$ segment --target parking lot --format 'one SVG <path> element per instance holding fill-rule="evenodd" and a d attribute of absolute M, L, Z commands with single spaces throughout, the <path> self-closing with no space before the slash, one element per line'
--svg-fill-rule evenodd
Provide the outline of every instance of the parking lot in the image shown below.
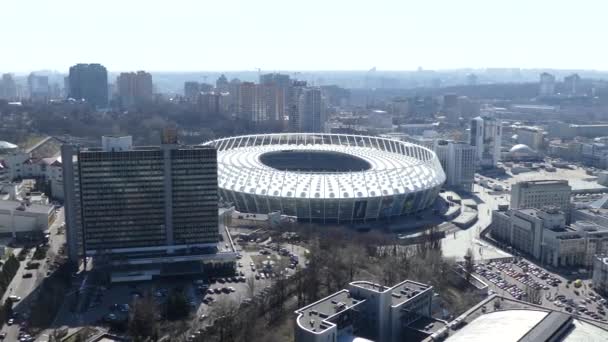
<path fill-rule="evenodd" d="M 213 277 L 208 276 L 176 278 L 162 278 L 151 281 L 111 284 L 106 287 L 96 286 L 90 289 L 92 293 L 90 301 L 84 306 L 82 312 L 71 312 L 68 304 L 63 306 L 55 325 L 70 325 L 92 324 L 96 322 L 112 323 L 127 319 L 130 307 L 133 301 L 151 293 L 160 310 L 172 291 L 179 291 L 184 294 L 191 308 L 191 313 L 194 318 L 192 329 L 197 330 L 213 324 L 215 317 L 214 308 L 222 303 L 238 306 L 247 305 L 258 297 L 264 297 L 269 290 L 273 280 L 280 276 L 289 277 L 295 273 L 296 265 L 304 265 L 306 250 L 300 246 L 284 244 L 280 247 L 274 244 L 262 244 L 252 243 L 238 246 L 238 257 L 234 274 L 229 276 Z M 163 319 L 161 315 L 156 319 Z M 75 294 L 66 294 L 67 297 Z"/>
<path fill-rule="evenodd" d="M 606 314 L 608 307 L 608 302 L 592 290 L 588 281 L 575 281 L 566 279 L 559 275 L 547 271 L 525 260 L 519 259 L 519 261 L 512 262 L 508 261 L 496 261 L 475 264 L 475 273 L 486 281 L 492 291 L 500 295 L 509 296 L 521 300 L 528 300 L 530 295 L 536 290 L 539 294 L 538 298 L 538 304 L 551 309 L 561 311 L 566 311 L 570 313 L 605 322 L 608 321 Z"/>
<path fill-rule="evenodd" d="M 210 279 L 208 283 L 199 281 L 194 284 L 201 304 L 196 312 L 200 323 L 195 328 L 202 328 L 213 323 L 214 316 L 213 309 L 217 302 L 224 300 L 231 301 L 233 305 L 247 305 L 257 297 L 264 297 L 269 290 L 273 280 L 279 277 L 289 277 L 295 273 L 297 265 L 302 266 L 305 262 L 306 250 L 300 246 L 288 244 L 281 248 L 275 245 L 268 246 L 256 244 L 249 244 L 239 248 L 239 256 L 237 260 L 237 268 L 235 277 L 223 277 Z"/>

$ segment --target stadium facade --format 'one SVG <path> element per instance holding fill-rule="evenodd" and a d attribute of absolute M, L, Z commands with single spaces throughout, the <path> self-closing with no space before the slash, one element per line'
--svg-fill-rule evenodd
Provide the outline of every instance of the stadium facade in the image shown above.
<path fill-rule="evenodd" d="M 434 151 L 415 144 L 379 137 L 339 134 L 305 133 L 286 133 L 237 136 L 210 141 L 204 145 L 213 145 L 218 150 L 218 185 L 222 200 L 233 203 L 238 211 L 246 213 L 267 213 L 278 211 L 285 215 L 296 216 L 303 221 L 350 223 L 370 221 L 412 214 L 425 209 L 432 205 L 446 179 L 444 172 Z"/>

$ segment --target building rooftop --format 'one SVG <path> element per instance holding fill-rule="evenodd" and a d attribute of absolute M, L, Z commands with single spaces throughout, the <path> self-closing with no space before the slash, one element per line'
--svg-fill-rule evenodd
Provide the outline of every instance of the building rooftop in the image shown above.
<path fill-rule="evenodd" d="M 328 319 L 345 311 L 364 301 L 359 301 L 351 297 L 350 292 L 346 289 L 335 293 L 318 301 L 296 311 L 297 316 L 297 323 L 304 329 L 316 332 L 324 331 L 334 325 Z"/>
<path fill-rule="evenodd" d="M 392 293 L 392 306 L 398 306 L 406 302 L 422 293 L 432 287 L 424 284 L 407 280 L 399 284 L 390 289 Z"/>
<path fill-rule="evenodd" d="M 53 210 L 53 207 L 51 206 L 37 204 L 23 205 L 20 201 L 6 200 L 0 200 L 0 210 L 19 210 L 16 208 L 23 208 L 22 212 L 26 212 L 43 214 L 47 214 Z"/>
<path fill-rule="evenodd" d="M 385 286 L 366 281 L 357 281 L 350 283 L 350 285 L 374 291 L 380 293 L 391 292 L 392 302 L 392 307 L 398 306 L 406 302 L 427 290 L 431 289 L 431 286 L 413 281 L 409 280 L 406 280 L 392 287 Z"/>
<path fill-rule="evenodd" d="M 366 301 L 365 299 L 357 299 L 352 296 L 350 290 L 344 289 L 296 311 L 297 317 L 297 324 L 303 329 L 314 332 L 320 332 L 326 330 L 334 325 L 335 318 L 342 313 Z M 397 307 L 403 304 L 427 291 L 432 291 L 432 287 L 428 285 L 409 280 L 406 280 L 392 287 L 388 287 L 367 281 L 354 281 L 349 284 L 350 288 L 356 287 L 379 293 L 391 293 L 391 307 Z"/>
<path fill-rule="evenodd" d="M 547 184 L 564 184 L 568 185 L 568 181 L 566 180 L 524 180 L 526 181 L 521 181 L 516 184 L 518 184 L 540 185 Z"/>
<path fill-rule="evenodd" d="M 525 302 L 493 295 L 475 306 L 454 320 L 448 323 L 447 327 L 436 333 L 447 338 L 446 342 L 509 341 L 581 341 L 608 341 L 608 332 L 606 324 L 561 312 L 554 311 L 541 306 Z M 571 325 L 571 329 L 563 329 L 565 325 Z"/>
<path fill-rule="evenodd" d="M 518 341 L 527 334 L 530 330 L 544 319 L 549 314 L 545 311 L 527 310 L 506 310 L 504 311 L 496 311 L 482 315 L 468 323 L 468 324 L 446 340 L 449 342 L 486 342 L 497 337 L 495 334 L 500 333 L 499 341 Z"/>
<path fill-rule="evenodd" d="M 335 134 L 319 135 L 304 135 L 297 141 L 297 134 L 285 135 L 257 135 L 237 137 L 216 140 L 208 143 L 218 147 L 218 186 L 223 189 L 248 194 L 272 197 L 303 199 L 341 199 L 379 197 L 416 192 L 436 186 L 444 181 L 445 176 L 434 153 L 426 148 L 406 142 L 397 143 L 383 138 Z M 265 156 L 286 153 L 311 153 L 328 155 L 346 155 L 350 158 L 362 161 L 370 165 L 366 170 L 310 171 L 282 170 L 270 166 L 261 161 Z"/>

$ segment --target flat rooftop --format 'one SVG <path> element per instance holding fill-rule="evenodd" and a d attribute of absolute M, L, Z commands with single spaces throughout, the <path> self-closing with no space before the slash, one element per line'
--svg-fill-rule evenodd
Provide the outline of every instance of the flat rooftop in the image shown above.
<path fill-rule="evenodd" d="M 388 292 L 390 291 L 392 299 L 391 306 L 398 306 L 406 302 L 425 291 L 431 289 L 431 286 L 413 281 L 409 280 L 406 280 L 392 287 L 389 287 L 366 281 L 356 281 L 351 283 L 350 285 L 359 287 L 380 293 Z"/>
<path fill-rule="evenodd" d="M 7 200 L 0 200 L 0 210 L 14 210 L 18 212 L 43 214 L 47 214 L 54 209 L 53 207 L 44 205 L 37 204 L 23 205 L 24 210 L 15 210 L 21 206 L 21 202 L 17 201 Z"/>
<path fill-rule="evenodd" d="M 508 184 L 513 184 L 524 181 L 531 181 L 541 185 L 542 182 L 562 182 L 567 181 L 572 190 L 573 194 L 582 193 L 604 192 L 608 191 L 608 188 L 602 185 L 597 183 L 597 177 L 588 175 L 584 169 L 578 167 L 574 169 L 565 169 L 557 168 L 554 172 L 550 172 L 543 169 L 539 169 L 534 172 L 529 172 L 511 175 L 509 178 L 502 180 Z"/>
<path fill-rule="evenodd" d="M 392 302 L 392 306 L 397 306 L 402 304 L 406 302 L 429 289 L 431 286 L 407 280 L 406 281 L 395 286 L 391 290 Z"/>
<path fill-rule="evenodd" d="M 367 281 L 357 281 L 350 283 L 353 285 L 370 290 L 378 292 L 383 292 L 389 289 L 389 287 Z"/>
<path fill-rule="evenodd" d="M 299 315 L 297 319 L 301 327 L 314 332 L 320 332 L 325 330 L 333 325 L 327 319 L 350 309 L 354 306 L 362 302 L 352 298 L 348 290 L 342 290 L 296 311 Z"/>

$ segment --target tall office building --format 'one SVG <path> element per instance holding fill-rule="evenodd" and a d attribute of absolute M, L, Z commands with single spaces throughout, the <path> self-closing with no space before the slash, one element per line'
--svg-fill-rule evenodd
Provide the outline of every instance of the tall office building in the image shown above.
<path fill-rule="evenodd" d="M 581 78 L 578 74 L 575 73 L 571 75 L 564 78 L 564 82 L 565 90 L 566 94 L 571 95 L 577 95 L 579 92 L 579 86 Z"/>
<path fill-rule="evenodd" d="M 471 192 L 472 188 L 476 166 L 475 149 L 474 147 L 464 142 L 455 141 L 437 140 L 435 143 L 434 150 L 443 168 L 446 175 L 446 181 L 445 185 L 453 189 Z"/>
<path fill-rule="evenodd" d="M 517 136 L 517 142 L 520 144 L 524 144 L 536 151 L 538 151 L 543 147 L 544 139 L 544 130 L 534 127 L 521 127 L 516 130 Z"/>
<path fill-rule="evenodd" d="M 298 113 L 299 119 L 299 132 L 323 132 L 325 128 L 325 113 L 321 91 L 319 88 L 306 88 L 301 92 L 299 99 Z"/>
<path fill-rule="evenodd" d="M 259 109 L 259 121 L 282 121 L 286 114 L 286 100 L 288 92 L 288 88 L 284 88 L 274 84 L 259 84 L 257 87 L 258 100 L 260 104 Z"/>
<path fill-rule="evenodd" d="M 2 75 L 2 81 L 0 84 L 0 99 L 11 100 L 15 100 L 17 97 L 17 87 L 12 75 L 7 73 Z"/>
<path fill-rule="evenodd" d="M 502 137 L 502 130 L 501 121 L 489 115 L 482 116 L 479 116 L 471 120 L 469 141 L 471 146 L 475 146 L 477 165 L 486 168 L 491 168 L 496 166 L 500 158 Z"/>
<path fill-rule="evenodd" d="M 144 71 L 138 71 L 137 73 L 133 72 L 127 73 L 121 73 L 118 77 L 116 82 L 117 86 L 118 96 L 122 107 L 129 108 L 152 100 L 153 94 L 153 86 L 151 74 Z"/>
<path fill-rule="evenodd" d="M 288 130 L 291 132 L 300 132 L 300 119 L 299 114 L 300 96 L 307 87 L 307 81 L 296 81 L 294 80 L 289 88 L 288 92 L 287 109 L 288 119 L 289 117 L 288 126 Z"/>
<path fill-rule="evenodd" d="M 446 116 L 448 123 L 458 123 L 460 117 L 459 106 L 459 100 L 458 95 L 454 94 L 447 94 L 443 96 L 442 112 Z"/>
<path fill-rule="evenodd" d="M 48 101 L 50 94 L 50 89 L 49 85 L 48 76 L 41 76 L 31 72 L 27 79 L 29 95 L 32 101 Z"/>
<path fill-rule="evenodd" d="M 216 81 L 216 91 L 219 92 L 228 92 L 229 90 L 229 84 L 228 80 L 224 74 L 222 74 Z"/>
<path fill-rule="evenodd" d="M 239 118 L 248 122 L 256 121 L 259 119 L 257 114 L 258 112 L 259 103 L 257 91 L 258 89 L 256 84 L 252 82 L 243 82 L 238 84 L 238 103 L 237 114 Z"/>
<path fill-rule="evenodd" d="M 189 81 L 184 83 L 184 95 L 187 100 L 191 101 L 196 100 L 200 91 L 199 83 L 197 82 Z"/>
<path fill-rule="evenodd" d="M 108 80 L 107 71 L 105 67 L 99 64 L 78 64 L 69 68 L 69 97 L 78 100 L 84 99 L 92 105 L 99 108 L 103 108 L 107 106 L 109 97 L 108 90 Z"/>
<path fill-rule="evenodd" d="M 225 107 L 224 101 L 227 96 L 225 93 L 213 92 L 208 92 L 199 94 L 197 102 L 198 111 L 200 112 L 203 117 L 210 118 L 219 116 L 223 111 Z"/>
<path fill-rule="evenodd" d="M 136 264 L 170 262 L 176 258 L 180 260 L 200 260 L 200 255 L 218 247 L 218 203 L 216 150 L 207 146 L 178 146 L 175 131 L 165 131 L 160 147 L 133 147 L 131 137 L 102 137 L 102 148 L 81 150 L 69 145 L 63 145 L 62 150 L 68 253 L 71 260 L 76 261 L 82 256 L 109 255 L 115 262 Z"/>
<path fill-rule="evenodd" d="M 555 76 L 551 74 L 545 72 L 540 75 L 540 85 L 539 96 L 544 97 L 549 96 L 553 96 L 555 93 Z"/>
<path fill-rule="evenodd" d="M 567 180 L 539 180 L 535 181 L 524 181 L 516 183 L 512 186 L 510 208 L 513 209 L 529 209 L 527 208 L 541 209 L 546 206 L 553 206 L 558 208 L 568 216 L 570 209 L 571 188 Z"/>

